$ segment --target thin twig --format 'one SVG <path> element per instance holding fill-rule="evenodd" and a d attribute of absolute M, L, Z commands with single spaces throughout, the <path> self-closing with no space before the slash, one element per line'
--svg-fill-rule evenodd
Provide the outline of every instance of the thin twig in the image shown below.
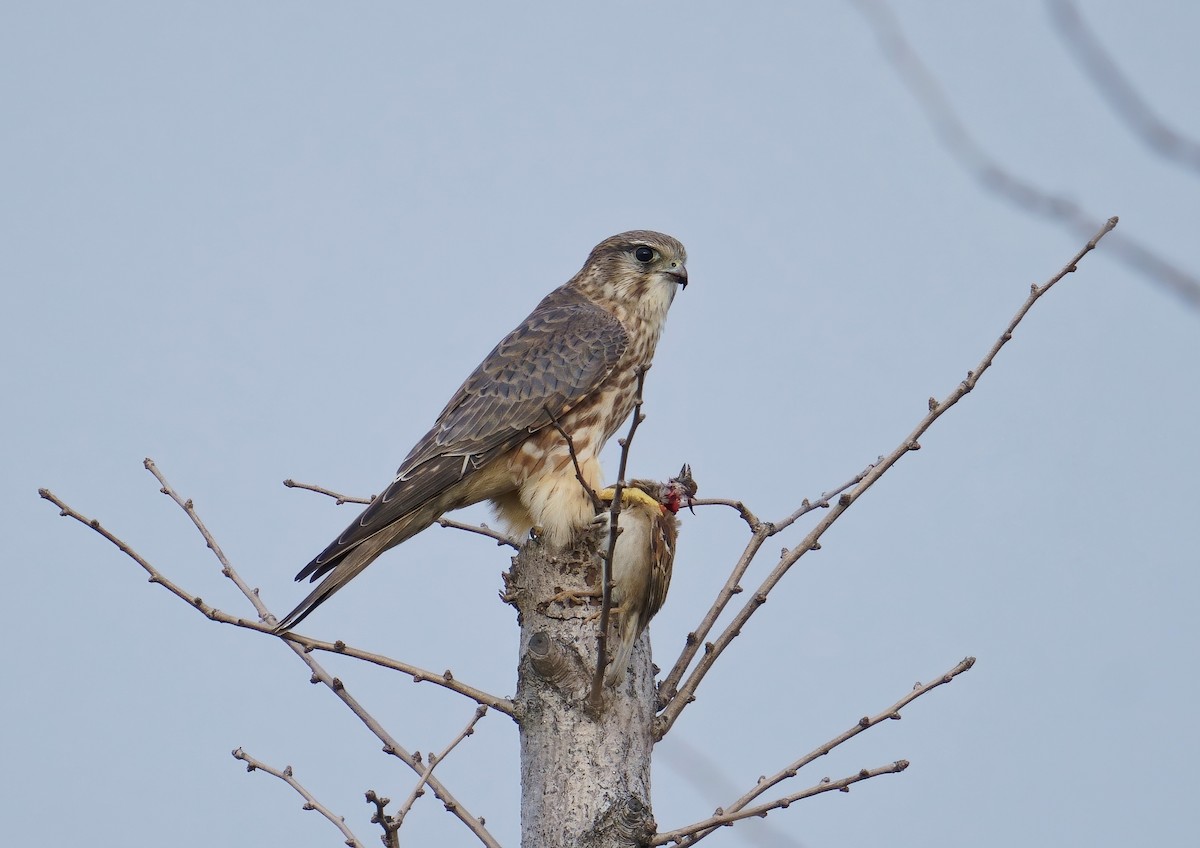
<path fill-rule="evenodd" d="M 650 366 L 638 366 L 635 371 L 636 381 L 636 390 L 629 431 L 624 439 L 618 440 L 621 448 L 617 478 L 609 511 L 609 529 L 607 549 L 602 561 L 601 606 L 597 638 L 597 661 L 590 692 L 589 701 L 593 709 L 599 710 L 603 702 L 602 695 L 606 666 L 608 662 L 607 651 L 607 639 L 612 603 L 612 586 L 613 563 L 617 539 L 620 533 L 619 518 L 623 502 L 623 491 L 627 484 L 626 478 L 628 458 L 633 439 L 640 424 L 644 417 L 642 412 L 645 375 Z"/>
<path fill-rule="evenodd" d="M 568 450 L 569 456 L 572 462 L 576 478 L 580 485 L 591 501 L 594 511 L 599 512 L 603 505 L 597 494 L 585 478 L 582 471 L 572 436 L 562 427 L 557 418 L 547 406 L 543 408 L 552 426 L 563 438 Z"/>
<path fill-rule="evenodd" d="M 322 683 L 334 693 L 384 745 L 384 752 L 396 757 L 420 775 L 422 767 L 360 703 L 349 694 L 341 680 L 328 673 L 292 634 L 280 634 L 280 638 L 311 671 L 311 682 Z M 211 619 L 218 620 L 263 632 L 271 632 L 261 624 L 233 618 L 204 603 L 200 597 L 191 595 L 167 579 L 129 546 L 93 519 L 88 519 L 69 507 L 45 488 L 39 490 L 40 495 L 58 506 L 62 515 L 73 518 L 90 527 L 110 541 L 147 571 L 151 582 L 158 583 Z M 472 831 L 481 842 L 491 848 L 500 848 L 499 844 L 478 819 L 465 809 L 437 779 L 431 777 L 428 784 L 447 809 Z M 251 601 L 268 627 L 276 621 L 259 599 L 257 592 L 244 583 L 221 554 L 217 554 L 223 569 L 228 569 L 228 575 Z M 220 550 L 207 533 L 190 503 L 179 498 L 155 467 L 153 472 L 162 485 L 162 490 L 184 508 L 216 553 Z M 147 469 L 152 468 L 153 462 L 147 460 Z"/>
<path fill-rule="evenodd" d="M 446 746 L 440 754 L 429 753 L 426 766 L 409 796 L 396 813 L 391 816 L 391 820 L 397 829 L 401 826 L 405 817 L 411 809 L 417 798 L 424 794 L 424 788 L 433 769 L 444 760 L 447 755 L 461 742 L 474 733 L 474 727 L 487 711 L 487 706 L 478 706 L 472 718 L 459 734 Z"/>
<path fill-rule="evenodd" d="M 437 524 L 442 527 L 456 529 L 483 536 L 495 540 L 498 546 L 508 546 L 519 551 L 520 545 L 507 535 L 491 528 L 486 525 L 474 525 L 447 518 L 443 516 L 437 520 Z"/>
<path fill-rule="evenodd" d="M 454 520 L 443 516 L 436 521 L 441 527 L 456 529 L 484 536 L 495 540 L 498 545 L 507 545 L 517 550 L 520 546 L 512 538 L 485 525 L 475 525 Z M 375 496 L 366 499 L 347 495 L 313 484 L 299 482 L 290 478 L 283 481 L 285 487 L 310 491 L 333 498 L 338 505 L 348 503 L 368 505 L 374 501 Z"/>
<path fill-rule="evenodd" d="M 856 475 L 837 487 L 823 493 L 814 501 L 804 500 L 799 508 L 787 517 L 777 522 L 772 522 L 772 536 L 789 527 L 802 516 L 817 509 L 829 509 L 832 500 L 861 482 L 874 468 L 882 458 L 878 458 L 875 463 L 869 465 Z"/>
<path fill-rule="evenodd" d="M 169 484 L 152 459 L 147 457 L 143 460 L 144 467 L 160 482 L 160 492 L 166 495 L 181 507 L 205 540 L 207 546 L 217 558 L 221 566 L 221 573 L 232 581 L 254 607 L 261 621 L 274 620 L 269 611 L 260 599 L 258 591 L 246 584 L 232 566 L 220 547 L 199 516 L 191 499 L 183 499 Z"/>
<path fill-rule="evenodd" d="M 669 730 L 687 704 L 694 700 L 696 689 L 721 653 L 740 632 L 754 612 L 766 602 L 767 595 L 789 569 L 806 553 L 820 548 L 819 540 L 832 524 L 905 454 L 920 448 L 919 438 L 948 410 L 974 389 L 982 375 L 990 368 L 999 352 L 1011 339 L 1018 325 L 1036 302 L 1066 275 L 1077 270 L 1077 265 L 1119 221 L 1113 216 L 1066 265 L 1042 286 L 1032 285 L 1030 294 L 999 337 L 979 363 L 943 401 L 930 400 L 928 413 L 898 447 L 877 462 L 858 484 L 848 491 L 841 494 L 836 502 L 800 543 L 791 549 L 784 549 L 776 566 L 715 642 L 706 644 L 704 655 L 676 693 L 673 688 L 662 687 L 670 698 L 656 723 L 656 739 L 661 739 Z"/>
<path fill-rule="evenodd" d="M 1050 193 L 1007 170 L 970 134 L 937 80 L 907 40 L 892 10 L 881 0 L 853 0 L 875 32 L 882 53 L 896 71 L 896 76 L 909 90 L 943 146 L 955 161 L 986 191 L 1002 198 L 1022 211 L 1048 219 L 1066 227 L 1077 236 L 1085 237 L 1095 230 L 1098 217 L 1085 211 L 1067 197 Z M 1127 235 L 1117 234 L 1109 241 L 1108 250 L 1113 257 L 1179 296 L 1193 309 L 1200 309 L 1200 279 L 1164 258 L 1141 242 Z"/>
<path fill-rule="evenodd" d="M 814 501 L 805 498 L 799 508 L 780 522 L 762 522 L 740 501 L 720 499 L 698 499 L 693 502 L 694 506 L 715 505 L 728 506 L 738 511 L 751 530 L 751 537 L 714 602 L 698 626 L 687 635 L 684 647 L 668 674 L 659 684 L 659 700 L 663 705 L 674 696 L 677 686 L 699 650 L 701 644 L 734 596 L 743 592 L 740 582 L 765 540 L 783 531 L 808 512 L 830 507 L 830 499 L 860 482 L 874 466 L 874 463 L 843 484 L 822 494 Z"/>
<path fill-rule="evenodd" d="M 240 747 L 232 751 L 233 757 L 246 763 L 246 771 L 251 772 L 259 770 L 278 778 L 293 788 L 306 801 L 301 809 L 317 811 L 339 829 L 344 837 L 344 843 L 352 848 L 365 848 L 365 844 L 355 836 L 345 822 L 344 817 L 338 816 L 321 803 L 304 787 L 295 779 L 291 765 L 287 766 L 281 771 L 267 765 L 247 754 Z"/>
<path fill-rule="evenodd" d="M 706 651 L 711 650 L 712 644 L 704 642 L 718 619 L 733 597 L 742 592 L 741 580 L 770 534 L 772 529 L 769 524 L 759 523 L 710 608 L 706 613 L 697 628 L 687 634 L 684 647 L 672 668 L 659 683 L 658 690 L 660 709 L 676 700 L 679 684 L 703 644 Z M 668 728 L 663 726 L 660 718 L 656 725 L 656 740 L 661 739 Z"/>
<path fill-rule="evenodd" d="M 369 498 L 364 498 L 342 494 L 338 492 L 313 484 L 303 483 L 289 478 L 282 481 L 285 487 L 310 491 L 330 497 L 335 499 L 337 505 L 349 503 L 367 505 L 373 502 L 376 496 L 373 495 Z"/>
<path fill-rule="evenodd" d="M 768 803 L 730 813 L 719 811 L 709 818 L 675 830 L 658 834 L 651 839 L 649 844 L 653 846 L 664 845 L 671 842 L 683 845 L 693 845 L 722 826 L 730 825 L 737 821 L 753 817 L 765 817 L 774 809 L 785 809 L 799 800 L 832 791 L 848 792 L 851 785 L 875 777 L 888 774 L 897 774 L 905 770 L 909 764 L 905 759 L 887 765 L 869 769 L 863 769 L 853 775 L 833 781 L 826 778 L 817 784 L 804 790 Z"/>

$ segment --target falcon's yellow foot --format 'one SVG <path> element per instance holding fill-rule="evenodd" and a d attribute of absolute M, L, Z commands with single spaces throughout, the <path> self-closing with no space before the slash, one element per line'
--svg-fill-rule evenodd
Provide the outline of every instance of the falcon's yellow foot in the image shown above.
<path fill-rule="evenodd" d="M 628 505 L 636 503 L 641 503 L 647 505 L 659 506 L 658 501 L 640 488 L 627 486 L 622 489 L 622 499 L 623 505 Z M 615 487 L 608 487 L 597 492 L 598 497 L 603 501 L 611 502 L 615 494 Z"/>

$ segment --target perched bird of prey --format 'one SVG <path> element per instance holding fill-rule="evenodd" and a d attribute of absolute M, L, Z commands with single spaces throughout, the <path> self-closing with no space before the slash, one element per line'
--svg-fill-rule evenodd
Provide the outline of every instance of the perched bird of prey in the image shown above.
<path fill-rule="evenodd" d="M 689 466 L 684 465 L 679 475 L 664 484 L 653 481 L 633 480 L 622 492 L 622 505 L 618 520 L 619 534 L 614 548 L 612 571 L 613 589 L 612 593 L 613 611 L 617 613 L 619 641 L 605 675 L 605 685 L 614 686 L 623 679 L 636 641 L 665 601 L 672 573 L 678 527 L 677 513 L 682 506 L 689 505 L 698 490 Z M 601 499 L 611 504 L 615 491 L 611 487 L 599 493 Z M 602 533 L 600 543 L 603 550 L 608 536 Z"/>
<path fill-rule="evenodd" d="M 538 526 L 546 543 L 561 548 L 593 520 L 593 502 L 578 481 L 567 443 L 555 423 L 571 436 L 581 471 L 592 490 L 602 482 L 597 454 L 634 407 L 638 369 L 650 364 L 675 292 L 687 284 L 686 251 L 676 238 L 650 231 L 630 231 L 601 241 L 572 280 L 547 295 L 526 319 L 500 341 L 451 398 L 432 427 L 402 462 L 393 481 L 338 538 L 299 572 L 296 580 L 325 578 L 276 628 L 280 631 L 292 628 L 388 549 L 420 532 L 448 511 L 489 499 L 511 531 L 521 535 Z"/>

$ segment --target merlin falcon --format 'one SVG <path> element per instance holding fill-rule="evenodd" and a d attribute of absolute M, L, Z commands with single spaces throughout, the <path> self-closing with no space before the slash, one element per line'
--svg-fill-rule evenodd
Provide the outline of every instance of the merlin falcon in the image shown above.
<path fill-rule="evenodd" d="M 511 533 L 524 535 L 537 526 L 545 544 L 565 548 L 593 519 L 592 495 L 581 487 L 564 433 L 569 433 L 582 476 L 593 492 L 602 482 L 598 454 L 634 407 L 639 370 L 649 366 L 677 289 L 687 287 L 686 250 L 677 239 L 652 231 L 630 231 L 604 240 L 593 249 L 579 273 L 545 297 L 532 313 L 501 341 L 458 389 L 429 431 L 408 454 L 390 484 L 345 531 L 297 574 L 296 580 L 325 578 L 276 628 L 279 632 L 292 628 L 383 553 L 431 525 L 446 512 L 489 499 Z"/>

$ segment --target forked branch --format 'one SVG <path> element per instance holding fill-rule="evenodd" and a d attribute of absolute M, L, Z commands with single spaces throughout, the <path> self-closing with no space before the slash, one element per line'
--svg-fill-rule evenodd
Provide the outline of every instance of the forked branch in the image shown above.
<path fill-rule="evenodd" d="M 440 754 L 429 753 L 425 767 L 416 784 L 405 801 L 391 817 L 396 829 L 400 826 L 416 800 L 424 794 L 424 789 L 434 768 L 442 762 L 454 749 L 462 741 L 473 734 L 475 726 L 487 711 L 487 706 L 480 706 L 475 711 L 473 716 L 467 724 L 449 744 L 444 748 Z"/>
<path fill-rule="evenodd" d="M 655 846 L 673 842 L 680 845 L 693 845 L 719 828 L 747 818 L 758 817 L 764 818 L 773 810 L 786 808 L 799 800 L 832 791 L 848 792 L 851 785 L 872 778 L 888 774 L 897 774 L 905 770 L 910 763 L 905 760 L 899 760 L 890 764 L 870 769 L 863 769 L 852 775 L 836 780 L 826 778 L 806 789 L 771 802 L 733 812 L 719 811 L 709 818 L 672 831 L 657 834 L 649 843 Z"/>
<path fill-rule="evenodd" d="M 145 465 L 159 481 L 162 491 L 180 506 L 190 518 L 221 563 L 223 574 L 233 581 L 254 606 L 260 617 L 260 622 L 250 622 L 222 613 L 167 579 L 143 557 L 94 519 L 88 519 L 70 507 L 46 489 L 40 489 L 39 494 L 59 507 L 61 515 L 72 518 L 88 526 L 107 539 L 142 567 L 150 576 L 150 581 L 161 585 L 211 619 L 262 632 L 272 632 L 275 619 L 259 598 L 257 590 L 251 588 L 241 579 L 199 517 L 190 499 L 182 499 L 168 483 L 152 461 L 147 458 Z M 339 698 L 351 711 L 383 744 L 384 752 L 398 758 L 419 775 L 424 771 L 423 767 L 348 691 L 342 681 L 328 672 L 292 633 L 278 636 L 311 671 L 311 682 L 323 684 Z M 499 844 L 484 826 L 482 821 L 465 809 L 436 777 L 429 776 L 426 782 L 448 811 L 457 817 L 488 848 L 500 848 Z"/>
<path fill-rule="evenodd" d="M 717 827 L 727 824 L 741 817 L 749 804 L 771 788 L 788 779 L 795 777 L 801 769 L 829 753 L 853 737 L 885 721 L 901 719 L 900 711 L 906 706 L 927 693 L 951 681 L 974 666 L 975 657 L 967 657 L 934 680 L 926 684 L 915 684 L 912 690 L 889 707 L 873 716 L 864 716 L 851 727 L 790 764 L 773 776 L 760 778 L 754 787 L 728 806 L 717 811 L 713 816 L 724 820 L 713 825 L 711 829 L 697 829 L 693 826 L 683 829 L 690 831 L 689 837 L 682 842 L 686 845 L 693 844 Z M 778 805 L 778 800 L 767 807 Z"/>

